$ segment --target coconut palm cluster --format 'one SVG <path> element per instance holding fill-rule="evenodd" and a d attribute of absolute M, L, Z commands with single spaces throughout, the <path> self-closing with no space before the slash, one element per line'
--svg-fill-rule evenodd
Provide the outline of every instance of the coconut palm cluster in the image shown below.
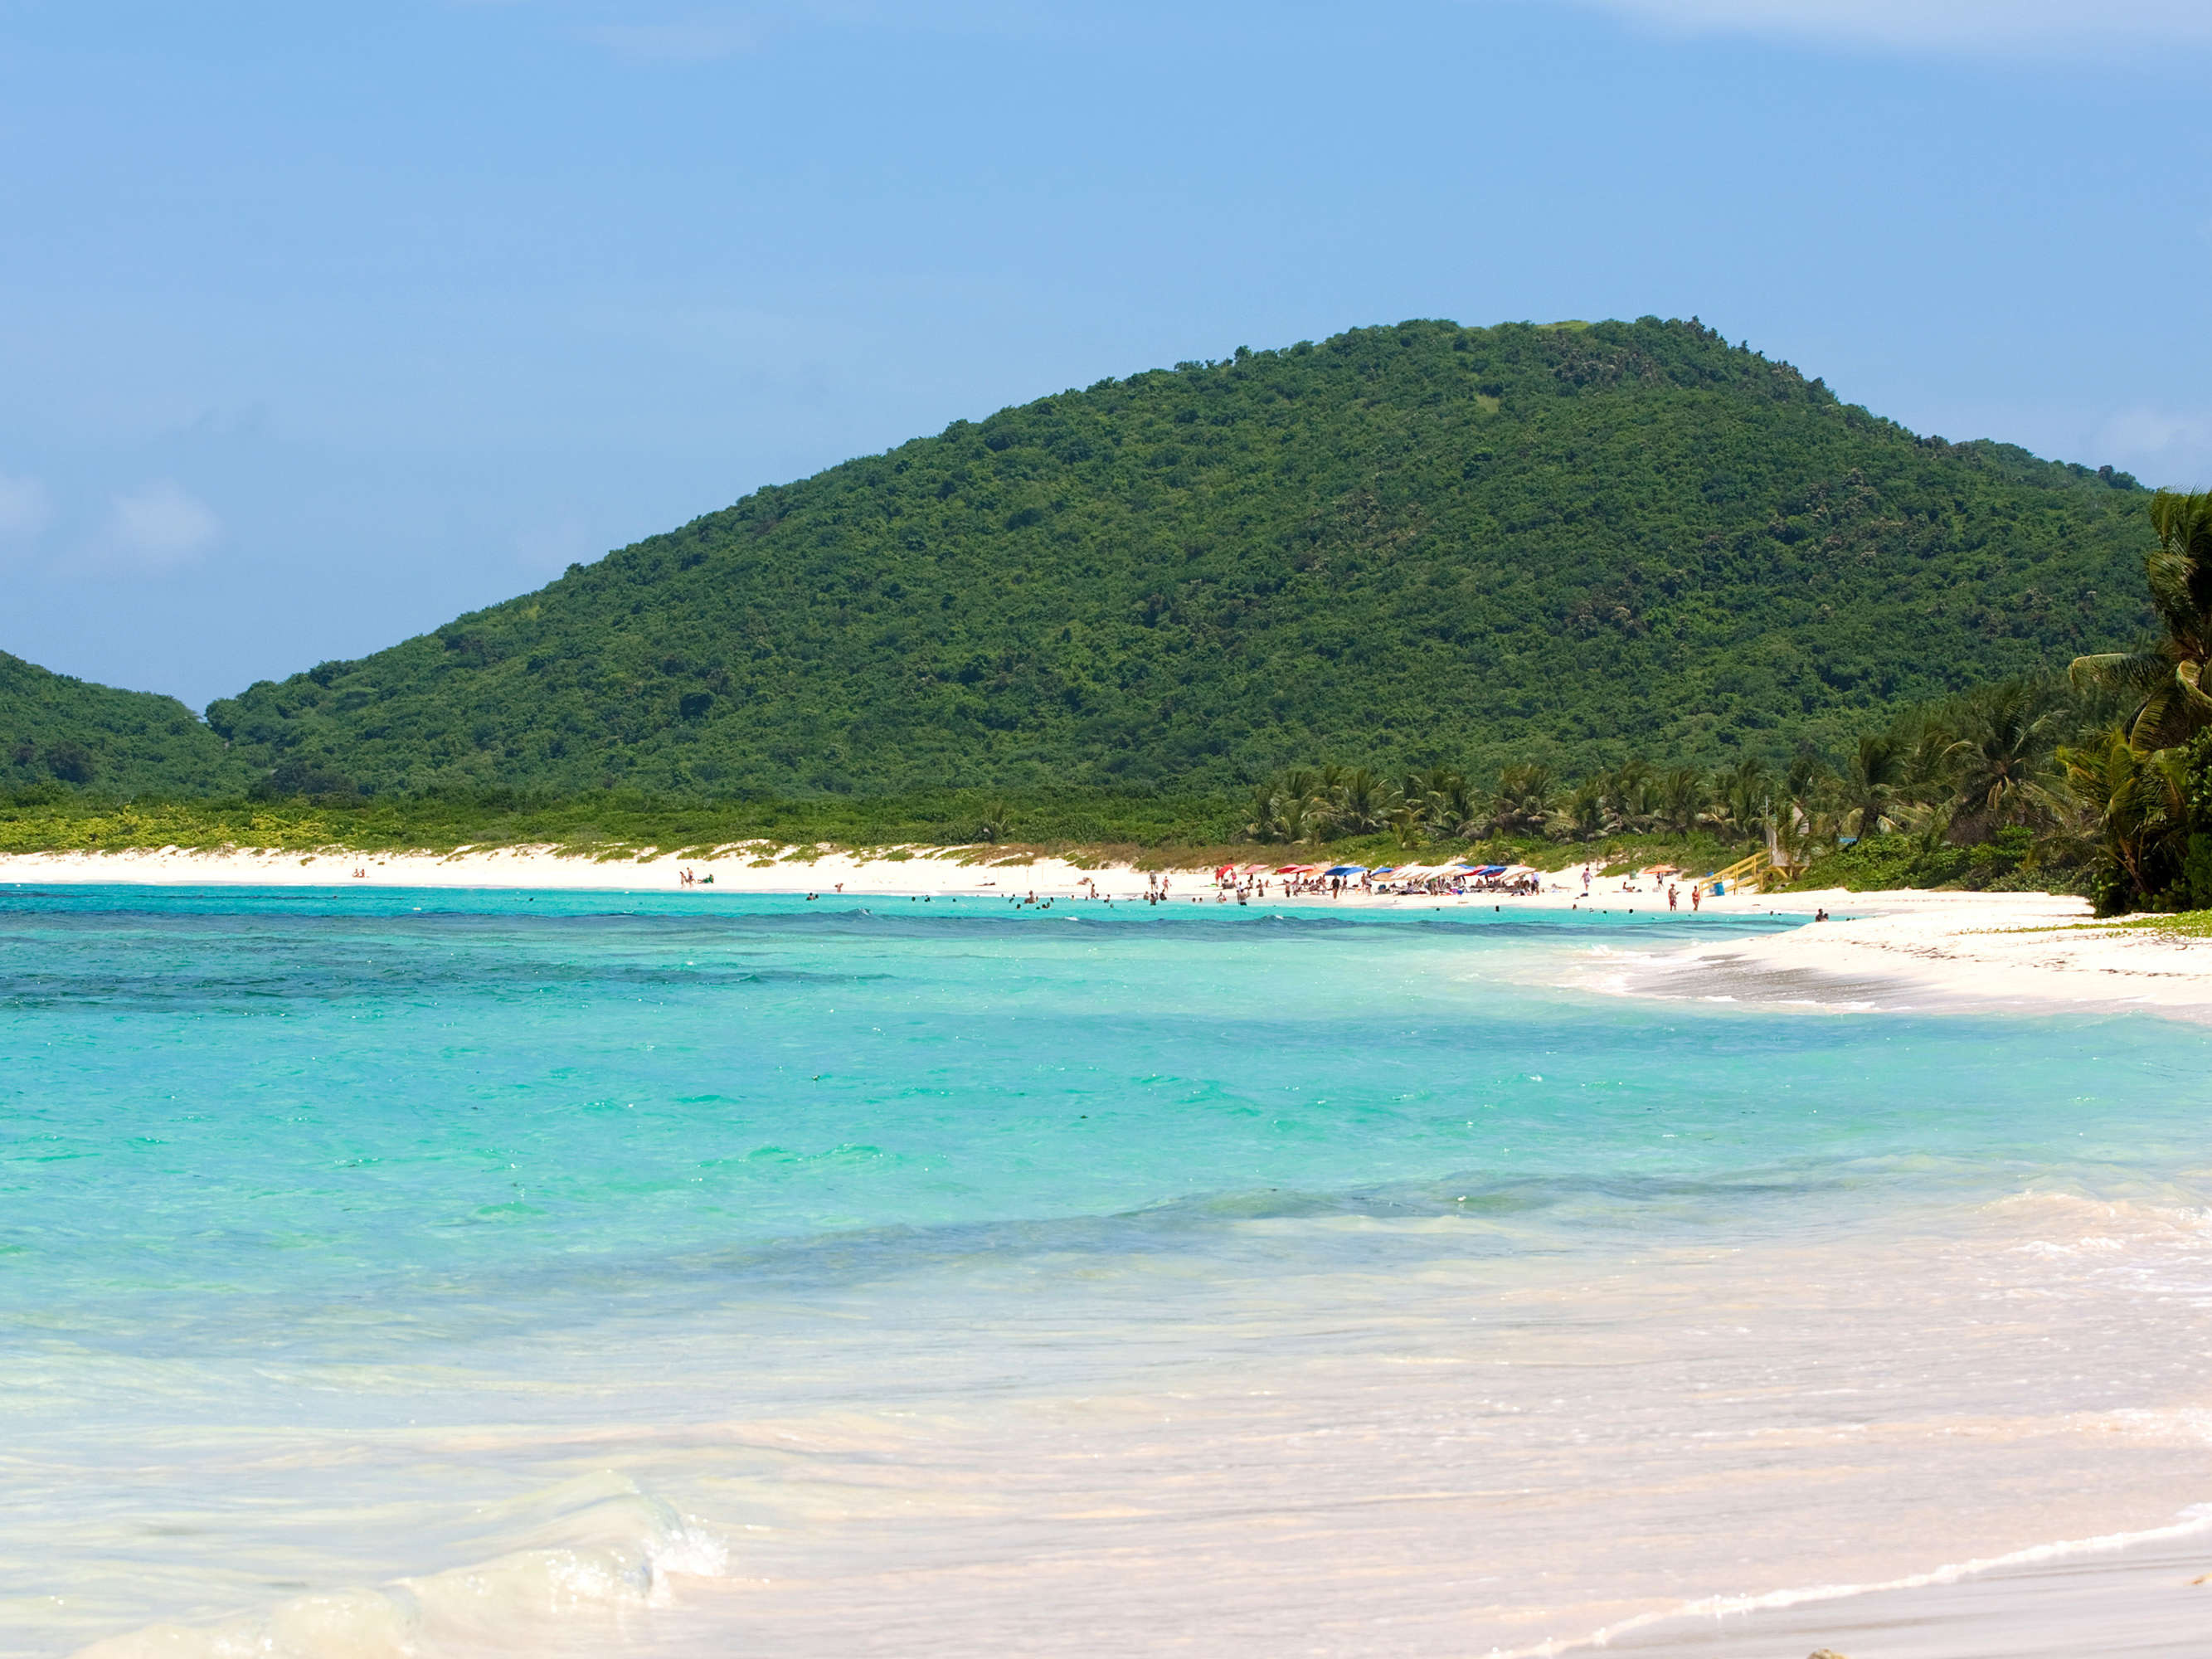
<path fill-rule="evenodd" d="M 1983 689 L 1861 737 L 1839 761 L 1805 750 L 1785 768 L 1749 755 L 1721 769 L 1659 766 L 1640 757 L 1571 781 L 1539 762 L 1509 765 L 1486 781 L 1442 765 L 1389 777 L 1368 766 L 1291 767 L 1252 791 L 1244 832 L 1256 842 L 1316 842 L 1391 831 L 1402 847 L 1486 840 L 1594 842 L 1634 836 L 1711 835 L 1724 842 L 1773 843 L 1778 854 L 1810 855 L 1849 838 L 1902 831 L 1930 833 L 1967 845 L 2014 825 L 2052 826 L 2062 814 L 2058 756 L 2077 719 L 2077 702 L 2056 683 L 2021 679 Z"/>
<path fill-rule="evenodd" d="M 2148 507 L 2157 544 L 2146 557 L 2146 578 L 2160 625 L 2160 636 L 2136 650 L 2078 658 L 2069 676 L 2078 690 L 2118 702 L 2119 716 L 2086 742 L 2062 751 L 2063 821 L 2073 853 L 2091 861 L 2097 875 L 2100 909 L 2109 912 L 2145 906 L 2167 909 L 2212 908 L 2212 700 L 2200 683 L 2212 653 L 2212 493 L 2160 491 Z"/>
<path fill-rule="evenodd" d="M 1571 780 L 1536 761 L 1508 765 L 1486 780 L 1442 765 L 1389 777 L 1366 765 L 1288 768 L 1252 791 L 1244 832 L 1257 842 L 1320 842 L 1389 831 L 1402 848 L 1484 841 L 1595 842 L 1630 836 L 1711 836 L 1725 843 L 1765 845 L 1778 870 L 1794 874 L 1843 847 L 1881 836 L 1909 836 L 1929 852 L 2002 843 L 2050 878 L 2068 871 L 2108 909 L 2212 906 L 2212 691 L 2200 683 L 2212 659 L 2212 494 L 2158 493 L 2149 510 L 2156 542 L 2146 568 L 2163 635 L 2135 650 L 2079 658 L 2065 677 L 2014 678 L 1912 709 L 1887 726 L 1860 734 L 1840 756 L 1803 750 L 1785 767 L 1753 754 L 1718 769 L 1658 765 L 1641 757 Z"/>

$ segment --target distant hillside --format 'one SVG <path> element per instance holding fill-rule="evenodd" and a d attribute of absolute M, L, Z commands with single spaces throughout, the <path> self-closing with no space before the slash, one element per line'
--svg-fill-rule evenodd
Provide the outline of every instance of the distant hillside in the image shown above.
<path fill-rule="evenodd" d="M 56 783 L 118 794 L 202 794 L 240 790 L 252 775 L 227 752 L 222 740 L 174 698 L 120 690 L 60 676 L 0 651 L 0 789 Z"/>
<path fill-rule="evenodd" d="M 2016 447 L 1919 438 L 1693 322 L 1468 328 L 1425 320 L 1097 383 L 771 489 L 377 655 L 258 686 L 208 711 L 258 768 L 342 775 L 373 790 L 464 783 L 793 792 L 1093 782 L 1230 782 L 1292 758 L 1493 763 L 1527 756 L 1573 769 L 1635 752 L 1669 762 L 1837 743 L 1893 706 L 2129 640 L 2148 623 L 2141 578 L 2144 494 L 2126 476 L 2039 461 Z"/>

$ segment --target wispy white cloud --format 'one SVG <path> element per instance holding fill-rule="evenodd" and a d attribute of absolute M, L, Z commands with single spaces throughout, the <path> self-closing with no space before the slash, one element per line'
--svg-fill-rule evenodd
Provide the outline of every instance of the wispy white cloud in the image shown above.
<path fill-rule="evenodd" d="M 52 520 L 52 503 L 45 487 L 35 477 L 0 475 L 0 543 L 26 543 L 37 538 Z"/>
<path fill-rule="evenodd" d="M 2098 453 L 2139 476 L 2144 482 L 2172 487 L 2200 489 L 2212 487 L 2212 412 L 2170 410 L 2141 407 L 2116 412 L 2105 422 L 2098 433 Z"/>
<path fill-rule="evenodd" d="M 1582 0 L 1585 3 L 1685 32 L 1728 32 L 1799 38 L 1882 48 L 1991 55 L 2101 54 L 2159 46 L 2212 46 L 2212 4 L 2203 0 Z"/>
<path fill-rule="evenodd" d="M 114 501 L 100 550 L 106 556 L 100 562 L 128 564 L 149 572 L 167 569 L 196 561 L 221 537 L 222 526 L 213 510 L 173 483 L 164 481 Z"/>

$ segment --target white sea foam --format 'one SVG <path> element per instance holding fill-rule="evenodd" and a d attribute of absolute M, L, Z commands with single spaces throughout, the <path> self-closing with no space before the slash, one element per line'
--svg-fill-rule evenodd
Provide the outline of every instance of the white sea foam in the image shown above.
<path fill-rule="evenodd" d="M 1492 1659 L 1547 1659 L 1578 1650 L 1606 1648 L 1634 1632 L 1675 1622 L 1698 1619 L 1717 1620 L 1753 1613 L 1898 1591 L 1931 1589 L 1999 1571 L 2084 1556 L 2114 1553 L 2212 1534 L 2212 1503 L 2190 1505 L 2175 1522 L 2159 1527 L 2034 1545 L 1998 1555 L 1949 1564 L 1877 1583 L 1817 1585 L 1742 1595 L 1708 1596 L 1673 1608 L 1638 1615 L 1581 1638 L 1510 1650 L 1493 1650 Z"/>
<path fill-rule="evenodd" d="M 719 1578 L 728 1571 L 729 1547 L 716 1531 L 617 1476 L 577 1481 L 521 1509 L 544 1516 L 516 1547 L 483 1560 L 377 1587 L 339 1589 L 292 1597 L 267 1608 L 204 1626 L 155 1625 L 97 1642 L 80 1651 L 79 1659 L 459 1659 L 459 1656 L 583 1650 L 638 1637 L 635 1615 L 674 1606 L 673 1577 Z"/>

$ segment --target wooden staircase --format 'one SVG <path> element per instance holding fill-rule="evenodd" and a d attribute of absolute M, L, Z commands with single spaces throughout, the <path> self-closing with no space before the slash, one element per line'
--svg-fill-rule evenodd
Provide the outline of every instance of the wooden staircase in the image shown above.
<path fill-rule="evenodd" d="M 1710 873 L 1694 884 L 1709 894 L 1734 891 L 1747 882 L 1757 887 L 1772 866 L 1769 853 L 1762 848 L 1724 869 Z"/>

